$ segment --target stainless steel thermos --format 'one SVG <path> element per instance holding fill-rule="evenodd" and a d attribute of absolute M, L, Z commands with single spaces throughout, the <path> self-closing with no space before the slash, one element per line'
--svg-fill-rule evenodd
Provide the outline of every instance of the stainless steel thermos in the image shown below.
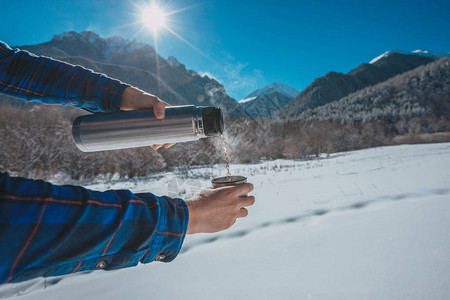
<path fill-rule="evenodd" d="M 182 142 L 191 141 L 210 136 L 217 135 L 223 132 L 223 116 L 220 108 L 204 106 L 187 105 L 185 106 L 170 106 L 165 108 L 165 118 L 162 120 L 157 119 L 152 111 L 147 110 L 143 111 L 127 111 L 112 113 L 104 113 L 88 115 L 77 117 L 73 123 L 72 132 L 75 144 L 81 151 L 88 152 L 121 149 L 154 145 L 155 144 L 175 143 Z"/>

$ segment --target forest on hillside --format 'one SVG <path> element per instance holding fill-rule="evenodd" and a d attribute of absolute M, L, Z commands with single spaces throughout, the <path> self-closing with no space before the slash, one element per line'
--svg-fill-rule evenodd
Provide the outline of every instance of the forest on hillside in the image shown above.
<path fill-rule="evenodd" d="M 0 169 L 16 175 L 42 179 L 53 179 L 60 176 L 75 180 L 101 178 L 128 178 L 146 176 L 165 170 L 176 168 L 189 172 L 190 166 L 199 165 L 225 163 L 219 137 L 203 139 L 193 142 L 178 144 L 169 149 L 162 149 L 155 151 L 149 147 L 124 150 L 84 153 L 78 150 L 73 142 L 71 132 L 71 123 L 75 116 L 85 112 L 70 108 L 53 107 L 32 103 L 21 109 L 10 104 L 1 104 L 0 109 L 0 142 L 3 146 L 0 152 Z M 444 117 L 432 117 L 424 115 L 389 123 L 376 121 L 345 123 L 321 120 L 274 122 L 259 119 L 225 118 L 225 134 L 228 144 L 231 163 L 247 163 L 270 159 L 288 158 L 293 159 L 311 159 L 322 153 L 331 153 L 399 143 L 411 142 L 450 141 L 450 136 L 440 134 L 434 138 L 423 140 L 423 135 L 431 136 L 435 133 L 450 131 L 450 121 Z"/>
<path fill-rule="evenodd" d="M 228 143 L 230 163 L 250 163 L 271 159 L 310 159 L 323 154 L 403 143 L 438 142 L 450 141 L 450 58 L 443 58 L 391 78 L 383 82 L 357 91 L 341 99 L 291 117 L 279 118 L 275 120 L 225 116 L 225 135 Z M 154 150 L 149 147 L 124 150 L 87 153 L 80 152 L 74 145 L 71 132 L 72 122 L 76 116 L 87 113 L 74 108 L 51 106 L 28 102 L 0 95 L 0 170 L 10 172 L 14 175 L 43 179 L 65 178 L 71 180 L 103 178 L 128 178 L 146 176 L 165 170 L 177 168 L 187 173 L 193 165 L 224 164 L 224 158 L 219 137 L 203 139 L 195 142 L 180 143 L 169 149 Z"/>

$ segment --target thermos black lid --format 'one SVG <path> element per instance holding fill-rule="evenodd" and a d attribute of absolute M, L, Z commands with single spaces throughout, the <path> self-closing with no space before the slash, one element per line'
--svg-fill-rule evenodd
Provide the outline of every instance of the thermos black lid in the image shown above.
<path fill-rule="evenodd" d="M 212 136 L 217 135 L 223 132 L 223 128 L 224 126 L 223 121 L 223 117 L 221 109 L 216 107 L 203 107 L 202 110 L 202 116 L 203 122 L 204 132 L 206 136 Z"/>

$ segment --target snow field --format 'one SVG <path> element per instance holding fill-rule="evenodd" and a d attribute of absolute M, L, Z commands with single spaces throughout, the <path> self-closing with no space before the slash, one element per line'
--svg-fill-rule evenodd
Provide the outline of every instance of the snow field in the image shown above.
<path fill-rule="evenodd" d="M 24 294 L 20 299 L 291 299 L 450 299 L 450 143 L 442 144 L 411 145 L 377 148 L 338 154 L 318 160 L 302 161 L 280 160 L 247 165 L 231 165 L 233 175 L 246 175 L 255 187 L 256 204 L 249 209 L 249 217 L 239 220 L 231 229 L 218 233 L 187 236 L 181 254 L 170 264 L 156 263 L 110 272 L 99 271 L 53 279 L 38 279 L 0 289 L 0 295 Z M 175 173 L 167 173 L 155 178 L 91 184 L 92 189 L 127 188 L 135 192 L 150 191 L 156 194 L 191 194 L 203 187 L 208 187 L 210 178 L 226 175 L 224 166 L 194 168 L 187 179 Z"/>

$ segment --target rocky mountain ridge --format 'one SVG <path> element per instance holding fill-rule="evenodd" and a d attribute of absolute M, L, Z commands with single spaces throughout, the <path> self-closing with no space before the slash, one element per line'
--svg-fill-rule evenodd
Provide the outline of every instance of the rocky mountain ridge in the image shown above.
<path fill-rule="evenodd" d="M 144 90 L 154 93 L 167 102 L 176 105 L 190 104 L 219 106 L 232 117 L 283 119 L 297 120 L 305 112 L 337 101 L 366 88 L 374 86 L 398 75 L 434 61 L 447 53 L 434 53 L 423 50 L 417 50 L 410 53 L 394 50 L 385 52 L 368 63 L 363 64 L 347 73 L 330 72 L 315 80 L 301 92 L 277 82 L 257 90 L 238 102 L 228 96 L 223 86 L 215 80 L 188 69 L 174 57 L 163 58 L 149 45 L 117 36 L 103 38 L 93 32 L 85 31 L 80 33 L 68 32 L 54 36 L 48 43 L 18 47 L 36 54 L 54 57 L 74 64 L 78 64 L 134 85 Z M 5 101 L 6 96 L 0 96 L 0 100 Z"/>
<path fill-rule="evenodd" d="M 348 124 L 377 121 L 391 124 L 416 117 L 427 116 L 435 118 L 450 118 L 450 57 L 443 57 L 429 64 L 420 66 L 414 69 L 398 75 L 378 84 L 360 90 L 338 100 L 316 108 L 306 110 L 297 116 L 297 120 L 307 121 L 312 120 L 331 121 L 343 124 Z"/>
<path fill-rule="evenodd" d="M 438 53 L 426 50 L 421 49 L 417 49 L 410 52 L 403 51 L 393 49 L 395 50 L 391 50 L 387 51 L 371 60 L 368 64 L 372 64 L 385 57 L 389 56 L 390 54 L 397 53 L 405 55 L 415 55 L 419 56 L 435 58 L 436 59 L 444 57 L 449 57 L 450 53 Z"/>
<path fill-rule="evenodd" d="M 359 90 L 376 84 L 425 64 L 429 63 L 435 60 L 434 58 L 415 55 L 409 55 L 397 53 L 392 53 L 371 64 L 363 64 L 352 70 L 346 74 L 334 72 L 330 72 L 323 76 L 315 80 L 296 97 L 282 108 L 276 115 L 280 117 L 289 117 L 294 118 L 307 109 L 313 109 L 338 100 L 346 96 Z"/>
<path fill-rule="evenodd" d="M 78 64 L 123 81 L 155 94 L 169 103 L 176 105 L 191 104 L 220 106 L 229 116 L 239 116 L 244 114 L 238 103 L 226 94 L 225 88 L 217 81 L 206 76 L 202 76 L 193 71 L 189 70 L 174 57 L 170 57 L 166 60 L 157 53 L 153 47 L 145 44 L 115 36 L 107 38 L 103 38 L 93 32 L 85 31 L 80 33 L 70 32 L 55 36 L 51 41 L 36 45 L 19 46 L 19 48 L 29 51 L 38 55 L 48 56 L 63 60 L 73 64 Z"/>
<path fill-rule="evenodd" d="M 295 89 L 278 82 L 275 82 L 263 88 L 259 89 L 254 92 L 250 94 L 244 99 L 240 100 L 239 103 L 243 109 L 250 117 L 255 118 L 266 118 L 271 117 L 274 113 L 280 109 L 296 96 L 299 92 Z"/>

